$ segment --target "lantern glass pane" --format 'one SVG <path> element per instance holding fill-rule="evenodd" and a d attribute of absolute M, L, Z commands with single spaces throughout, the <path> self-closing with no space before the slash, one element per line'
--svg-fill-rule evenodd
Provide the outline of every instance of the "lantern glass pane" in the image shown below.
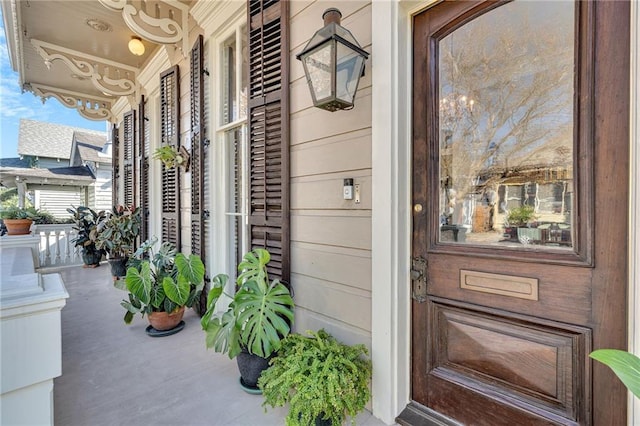
<path fill-rule="evenodd" d="M 352 104 L 364 63 L 364 58 L 357 52 L 341 43 L 337 43 L 337 57 L 336 80 L 336 97 L 348 103 Z"/>
<path fill-rule="evenodd" d="M 305 67 L 314 100 L 314 102 L 318 102 L 332 95 L 332 72 L 331 74 L 333 57 L 332 51 L 333 43 L 329 43 L 316 49 L 303 58 L 303 63 Z"/>

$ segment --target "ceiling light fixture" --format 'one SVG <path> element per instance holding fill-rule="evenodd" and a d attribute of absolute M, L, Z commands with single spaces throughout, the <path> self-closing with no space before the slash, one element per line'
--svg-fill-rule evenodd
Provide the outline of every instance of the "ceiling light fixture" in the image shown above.
<path fill-rule="evenodd" d="M 132 36 L 131 39 L 128 44 L 128 47 L 131 53 L 137 56 L 142 56 L 145 52 L 145 47 L 141 40 L 141 38 L 136 36 Z"/>

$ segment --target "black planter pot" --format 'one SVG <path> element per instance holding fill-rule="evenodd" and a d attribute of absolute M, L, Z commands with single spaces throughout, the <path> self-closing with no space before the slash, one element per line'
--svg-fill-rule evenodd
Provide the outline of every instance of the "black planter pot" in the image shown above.
<path fill-rule="evenodd" d="M 126 274 L 126 269 L 128 258 L 119 258 L 107 259 L 111 267 L 112 277 L 124 277 Z"/>
<path fill-rule="evenodd" d="M 254 391 L 250 393 L 253 393 L 260 390 L 258 389 L 257 384 L 259 378 L 263 371 L 269 367 L 269 362 L 270 358 L 263 358 L 250 353 L 245 349 L 243 348 L 242 352 L 236 357 L 238 367 L 241 377 L 241 385 L 248 391 Z"/>
<path fill-rule="evenodd" d="M 317 416 L 315 419 L 315 425 L 318 426 L 332 426 L 332 421 L 329 419 L 322 419 L 322 416 Z"/>
<path fill-rule="evenodd" d="M 85 265 L 93 267 L 99 266 L 101 260 L 103 256 L 103 252 L 97 249 L 89 250 L 85 248 L 82 252 L 82 258 Z"/>
<path fill-rule="evenodd" d="M 314 420 L 314 425 L 317 426 L 332 426 L 333 423 L 332 423 L 331 419 L 323 419 L 324 413 L 324 412 L 319 415 L 316 416 Z M 298 417 L 298 421 L 300 421 L 303 413 L 299 413 Z"/>

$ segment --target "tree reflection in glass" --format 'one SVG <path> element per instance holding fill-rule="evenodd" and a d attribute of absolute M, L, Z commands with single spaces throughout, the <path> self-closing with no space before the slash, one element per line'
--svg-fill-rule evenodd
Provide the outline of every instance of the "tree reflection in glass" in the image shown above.
<path fill-rule="evenodd" d="M 547 248 L 572 248 L 574 84 L 574 4 L 570 2 L 530 2 L 517 0 L 496 8 L 463 25 L 439 41 L 438 54 L 440 193 L 440 241 L 512 247 Z"/>

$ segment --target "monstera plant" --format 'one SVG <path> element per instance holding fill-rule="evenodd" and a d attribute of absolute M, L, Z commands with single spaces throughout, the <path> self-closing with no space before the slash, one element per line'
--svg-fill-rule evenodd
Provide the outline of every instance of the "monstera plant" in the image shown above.
<path fill-rule="evenodd" d="M 236 282 L 236 290 L 234 295 L 225 292 L 229 278 L 226 274 L 220 274 L 213 278 L 212 285 L 207 298 L 207 309 L 201 320 L 201 325 L 206 334 L 206 346 L 220 353 L 227 353 L 230 358 L 236 357 L 241 375 L 241 384 L 247 391 L 257 391 L 257 379 L 268 364 L 269 358 L 280 348 L 282 339 L 288 335 L 293 321 L 293 310 L 294 304 L 289 289 L 283 283 L 276 279 L 269 281 L 266 264 L 270 261 L 269 251 L 262 249 L 256 249 L 246 254 L 238 267 L 240 273 Z M 230 298 L 231 303 L 224 307 Z M 226 300 L 221 295 L 227 296 Z"/>

